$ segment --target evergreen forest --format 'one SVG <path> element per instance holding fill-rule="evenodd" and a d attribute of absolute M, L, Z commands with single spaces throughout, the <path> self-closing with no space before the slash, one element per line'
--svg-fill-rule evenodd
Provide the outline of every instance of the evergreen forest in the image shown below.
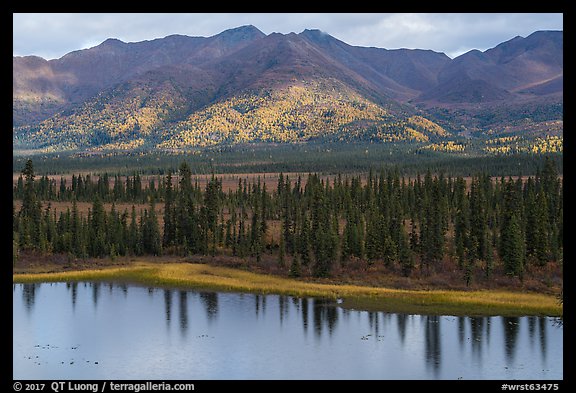
<path fill-rule="evenodd" d="M 488 278 L 496 274 L 522 279 L 527 270 L 552 264 L 563 265 L 563 181 L 553 160 L 547 158 L 532 177 L 492 177 L 484 173 L 464 178 L 426 172 L 407 178 L 394 169 L 371 170 L 365 175 L 339 174 L 327 177 L 314 173 L 292 179 L 280 172 L 271 189 L 259 176 L 252 181 L 239 179 L 237 186 L 224 190 L 221 179 L 212 173 L 202 187 L 184 160 L 177 169 L 144 181 L 138 172 L 128 176 L 77 174 L 70 181 L 35 175 L 33 160 L 27 160 L 13 188 L 13 264 L 25 253 L 62 254 L 72 258 L 110 258 L 147 255 L 216 256 L 224 255 L 237 258 L 248 266 L 260 264 L 263 258 L 273 261 L 290 276 L 330 277 L 336 267 L 344 270 L 355 261 L 363 261 L 369 265 L 383 265 L 398 275 L 409 277 L 417 271 L 428 275 L 447 261 L 460 271 L 467 286 L 478 270 Z M 66 208 L 57 210 L 51 204 L 66 202 Z M 77 206 L 82 202 L 91 204 L 85 212 Z M 131 209 L 116 207 L 120 203 L 132 205 Z"/>

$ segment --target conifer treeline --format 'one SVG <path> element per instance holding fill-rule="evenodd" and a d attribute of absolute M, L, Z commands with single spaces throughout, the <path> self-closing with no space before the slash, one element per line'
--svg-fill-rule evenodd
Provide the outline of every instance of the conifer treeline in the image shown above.
<path fill-rule="evenodd" d="M 470 185 L 461 177 L 432 176 L 430 172 L 412 179 L 401 178 L 397 171 L 370 172 L 366 178 L 337 176 L 331 181 L 310 173 L 304 183 L 300 177 L 294 182 L 280 173 L 276 190 L 268 190 L 264 182 L 239 180 L 237 189 L 223 192 L 222 181 L 213 175 L 203 189 L 193 181 L 190 169 L 185 162 L 180 165 L 177 180 L 172 172 L 143 188 L 138 174 L 121 181 L 117 176 L 110 188 L 107 173 L 92 182 L 88 176 L 74 176 L 70 188 L 62 181 L 58 189 L 48 177 L 35 181 L 32 161 L 28 161 L 14 189 L 14 197 L 22 200 L 21 208 L 13 213 L 13 239 L 15 255 L 21 250 L 32 249 L 47 253 L 63 253 L 77 257 L 98 257 L 124 255 L 158 255 L 162 254 L 203 255 L 229 254 L 258 263 L 264 254 L 272 255 L 295 277 L 306 271 L 316 276 L 329 276 L 336 263 L 345 269 L 349 260 L 357 258 L 372 264 L 383 264 L 408 277 L 416 267 L 426 274 L 432 271 L 446 258 L 454 259 L 469 284 L 474 269 L 480 267 L 489 278 L 497 265 L 507 274 L 521 278 L 528 265 L 543 266 L 552 261 L 562 262 L 563 238 L 563 184 L 552 161 L 548 159 L 535 176 L 524 180 L 509 178 L 494 179 L 483 174 L 472 177 Z M 103 202 L 121 202 L 147 203 L 139 215 L 134 205 L 130 211 L 117 211 L 114 204 L 109 212 L 104 211 Z M 57 215 L 47 200 L 71 200 L 72 207 Z M 92 200 L 92 206 L 86 215 L 79 213 L 76 200 Z M 161 231 L 155 201 L 164 201 L 163 226 Z"/>

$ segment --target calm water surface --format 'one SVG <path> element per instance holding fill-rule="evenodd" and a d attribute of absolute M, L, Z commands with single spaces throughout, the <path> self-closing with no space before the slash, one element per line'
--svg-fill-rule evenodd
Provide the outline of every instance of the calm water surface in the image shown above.
<path fill-rule="evenodd" d="M 464 317 L 413 315 L 345 310 L 330 302 L 319 299 L 302 299 L 285 296 L 205 292 L 150 288 L 104 283 L 46 283 L 42 284 L 14 284 L 13 292 L 13 379 L 354 379 L 563 379 L 563 328 L 552 318 L 528 317 Z"/>

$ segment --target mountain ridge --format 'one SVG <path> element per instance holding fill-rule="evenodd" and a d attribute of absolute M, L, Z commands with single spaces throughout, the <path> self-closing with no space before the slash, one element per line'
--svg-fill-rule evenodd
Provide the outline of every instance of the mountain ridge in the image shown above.
<path fill-rule="evenodd" d="M 424 49 L 392 49 L 352 46 L 317 29 L 306 29 L 299 34 L 263 33 L 253 25 L 245 25 L 208 37 L 191 37 L 177 34 L 146 41 L 126 43 L 111 37 L 95 47 L 68 53 L 59 59 L 47 60 L 35 56 L 13 57 L 13 141 L 20 146 L 65 148 L 65 140 L 84 141 L 72 147 L 79 149 L 135 145 L 156 148 L 170 145 L 170 139 L 186 140 L 178 132 L 190 135 L 192 128 L 199 134 L 189 138 L 202 143 L 179 144 L 181 148 L 222 143 L 236 143 L 242 133 L 256 136 L 254 140 L 301 141 L 343 133 L 335 138 L 348 141 L 351 134 L 377 142 L 396 140 L 427 140 L 437 138 L 438 134 L 431 131 L 437 127 L 455 132 L 463 127 L 482 131 L 494 126 L 488 122 L 468 121 L 497 104 L 517 107 L 530 100 L 530 111 L 551 113 L 544 121 L 559 121 L 557 105 L 563 103 L 563 31 L 537 31 L 527 37 L 515 37 L 483 52 L 472 50 L 453 59 L 442 53 Z M 223 129 L 210 131 L 197 120 L 208 114 L 222 118 Z M 409 121 L 415 116 L 427 119 L 416 139 Z M 255 103 L 277 113 L 263 113 L 260 107 L 248 108 Z M 323 133 L 313 132 L 322 123 Z M 270 118 L 283 125 L 269 123 Z M 392 139 L 387 132 L 396 132 Z M 451 114 L 446 121 L 445 110 Z"/>

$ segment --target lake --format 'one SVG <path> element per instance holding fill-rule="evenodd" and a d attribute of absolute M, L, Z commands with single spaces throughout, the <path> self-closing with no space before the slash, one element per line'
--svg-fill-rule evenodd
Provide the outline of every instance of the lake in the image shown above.
<path fill-rule="evenodd" d="M 563 328 L 555 318 L 535 317 L 464 317 L 415 315 L 347 310 L 332 301 L 320 299 L 303 299 L 286 296 L 209 292 L 145 287 L 111 283 L 41 283 L 43 284 L 13 284 L 13 379 L 180 379 L 187 380 L 210 379 L 497 379 L 563 380 Z"/>

